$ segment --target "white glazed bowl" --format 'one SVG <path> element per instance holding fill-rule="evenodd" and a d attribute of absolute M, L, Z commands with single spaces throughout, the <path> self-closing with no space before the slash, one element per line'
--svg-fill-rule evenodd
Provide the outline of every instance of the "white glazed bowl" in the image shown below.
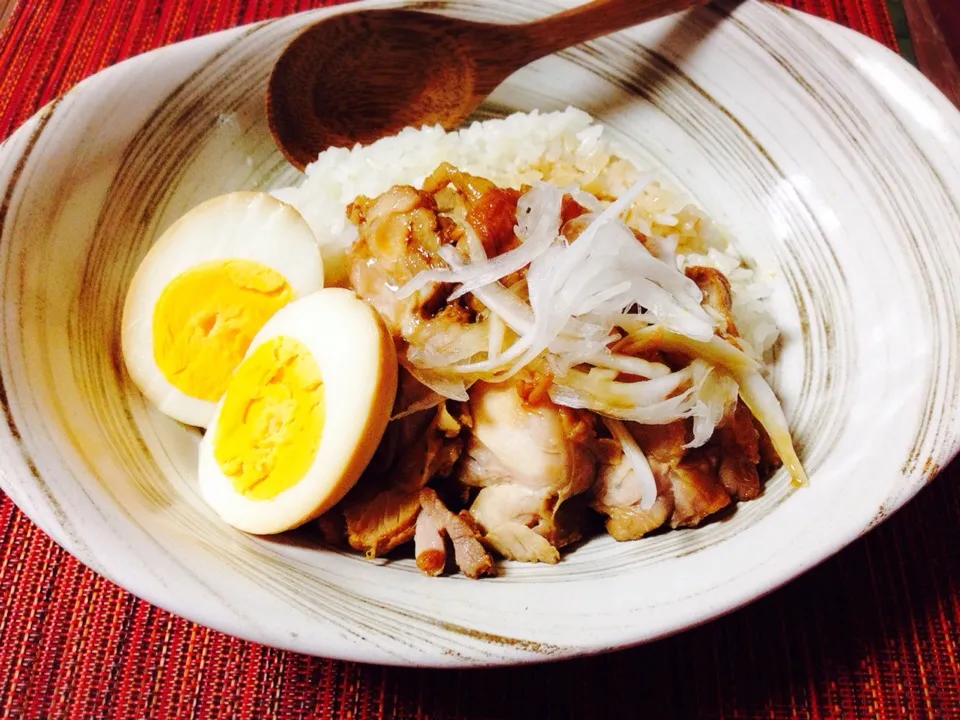
<path fill-rule="evenodd" d="M 329 12 L 361 11 L 363 3 L 249 26 L 171 46 L 122 63 L 87 80 L 34 117 L 0 147 L 0 401 L 0 486 L 47 534 L 93 569 L 160 607 L 242 638 L 313 654 L 389 664 L 472 665 L 530 662 L 624 647 L 677 631 L 742 605 L 794 577 L 870 529 L 907 501 L 957 452 L 960 436 L 960 117 L 941 95 L 898 57 L 862 36 L 808 16 L 751 0 L 727 15 L 710 8 L 656 22 L 539 62 L 512 77 L 489 101 L 487 113 L 579 106 L 603 120 L 644 166 L 660 167 L 736 236 L 743 251 L 774 276 L 774 309 L 785 339 L 773 374 L 811 478 L 809 487 L 794 489 L 782 472 L 772 480 L 761 498 L 700 529 L 668 533 L 625 545 L 600 537 L 571 552 L 556 566 L 507 564 L 497 579 L 425 578 L 410 561 L 378 562 L 314 547 L 304 533 L 274 540 L 251 538 L 218 523 L 197 495 L 195 469 L 198 435 L 155 412 L 132 387 L 119 358 L 119 317 L 126 284 L 150 244 L 172 221 L 196 203 L 223 192 L 290 184 L 297 176 L 276 151 L 267 131 L 261 99 L 272 62 L 293 32 Z M 507 21 L 542 15 L 574 0 L 462 0 L 430 6 L 443 12 Z"/>

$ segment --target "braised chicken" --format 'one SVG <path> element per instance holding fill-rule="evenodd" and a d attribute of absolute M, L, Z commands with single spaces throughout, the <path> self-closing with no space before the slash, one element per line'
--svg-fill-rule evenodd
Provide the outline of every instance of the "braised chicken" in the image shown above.
<path fill-rule="evenodd" d="M 412 414 L 390 424 L 387 431 L 388 439 L 381 443 L 382 455 L 375 456 L 364 475 L 342 503 L 341 508 L 345 519 L 348 544 L 371 557 L 380 556 L 413 539 L 420 508 L 420 491 L 431 479 L 448 475 L 452 470 L 463 448 L 463 441 L 460 435 L 461 426 L 449 413 L 444 403 L 435 410 Z"/>
<path fill-rule="evenodd" d="M 435 524 L 428 513 L 421 511 L 417 518 L 414 537 L 415 553 L 415 558 L 418 568 L 424 573 L 431 576 L 439 575 L 444 569 L 446 562 L 446 550 L 442 528 Z"/>
<path fill-rule="evenodd" d="M 433 193 L 440 208 L 455 217 L 462 216 L 477 235 L 486 257 L 494 257 L 515 247 L 518 243 L 515 231 L 518 202 L 522 191 L 506 188 L 500 188 L 489 181 L 460 171 L 448 163 L 444 163 L 424 182 L 424 191 Z M 472 253 L 468 250 L 467 255 L 476 253 L 475 247 Z"/>
<path fill-rule="evenodd" d="M 611 439 L 599 439 L 596 446 L 599 464 L 597 480 L 590 494 L 590 506 L 607 517 L 605 524 L 608 533 L 618 541 L 638 539 L 664 525 L 672 512 L 673 505 L 667 476 L 663 473 L 654 473 L 658 495 L 652 507 L 645 509 L 641 507 L 642 491 L 635 473 L 625 458 L 620 444 Z"/>
<path fill-rule="evenodd" d="M 439 284 L 423 289 L 406 298 L 398 298 L 395 291 L 421 271 L 441 265 L 436 252 L 441 245 L 453 241 L 456 237 L 453 226 L 439 221 L 434 195 L 408 186 L 397 186 L 375 199 L 360 197 L 348 209 L 351 218 L 359 227 L 359 239 L 350 252 L 350 284 L 360 296 L 374 306 L 396 338 L 409 344 L 424 342 L 434 333 L 433 322 L 461 324 L 469 322 L 473 314 L 462 303 L 446 304 L 446 297 L 453 288 Z"/>
<path fill-rule="evenodd" d="M 686 269 L 685 274 L 694 281 L 703 294 L 702 304 L 707 311 L 712 314 L 719 325 L 718 330 L 719 334 L 729 339 L 739 337 L 732 313 L 732 297 L 730 284 L 726 277 L 720 271 L 709 267 L 693 266 Z"/>
<path fill-rule="evenodd" d="M 596 476 L 596 460 L 590 448 L 594 440 L 593 418 L 590 414 L 559 407 L 543 396 L 535 405 L 524 402 L 518 381 L 493 385 L 481 383 L 471 389 L 470 409 L 473 425 L 457 478 L 466 485 L 481 488 L 469 510 L 484 531 L 483 541 L 507 558 L 529 561 L 557 562 L 557 549 L 580 538 L 582 517 L 561 512 L 567 500 L 588 490 Z"/>
<path fill-rule="evenodd" d="M 446 507 L 432 488 L 423 488 L 418 495 L 423 513 L 427 515 L 430 522 L 434 527 L 442 531 L 450 540 L 453 546 L 456 564 L 465 575 L 474 579 L 492 572 L 493 568 L 492 559 L 477 539 L 477 532 L 469 513 L 454 514 Z"/>
<path fill-rule="evenodd" d="M 721 394 L 703 434 L 688 412 L 651 425 L 628 421 L 614 427 L 594 413 L 553 402 L 554 377 L 542 364 L 537 372 L 528 367 L 504 380 L 453 377 L 454 395 L 431 374 L 431 357 L 457 364 L 500 352 L 507 329 L 491 330 L 492 311 L 468 292 L 447 281 L 457 258 L 481 263 L 521 247 L 518 206 L 527 189 L 504 188 L 443 163 L 421 187 L 397 186 L 376 198 L 359 197 L 347 210 L 360 235 L 350 254 L 350 280 L 357 293 L 376 308 L 394 337 L 403 367 L 391 424 L 363 478 L 336 510 L 319 523 L 326 536 L 339 533 L 351 546 L 375 558 L 411 541 L 417 566 L 425 575 L 439 575 L 453 562 L 471 579 L 493 572 L 490 550 L 505 558 L 528 562 L 557 563 L 560 549 L 580 539 L 599 513 L 609 534 L 620 541 L 637 539 L 662 528 L 694 527 L 736 501 L 754 499 L 779 460 L 769 437 L 738 396 L 734 377 L 675 348 L 660 345 L 656 334 L 617 333 L 605 349 L 636 362 L 612 375 L 624 386 L 649 379 L 633 373 L 655 365 L 665 373 L 696 366 L 718 374 Z M 682 273 L 699 288 L 705 328 L 740 349 L 729 281 L 719 270 L 691 266 Z M 596 216 L 569 194 L 553 195 L 561 235 L 571 247 Z M 502 293 L 521 288 L 515 300 L 525 302 L 526 271 L 511 266 L 499 280 Z M 634 236 L 652 255 L 674 261 L 668 241 L 633 230 Z M 425 271 L 436 271 L 409 292 L 398 292 Z M 639 319 L 647 310 L 638 302 L 621 311 Z M 636 455 L 646 459 L 652 474 L 637 475 Z M 690 392 L 690 379 L 674 392 Z"/>
<path fill-rule="evenodd" d="M 755 499 L 760 493 L 760 478 L 758 467 L 760 462 L 759 443 L 759 435 L 750 412 L 742 403 L 738 403 L 736 410 L 726 418 L 716 431 L 712 440 L 717 450 L 717 473 L 721 483 L 733 499 L 741 501 Z"/>
<path fill-rule="evenodd" d="M 656 481 L 658 496 L 652 508 L 640 508 L 638 482 L 633 471 L 616 450 L 603 452 L 598 481 L 593 490 L 592 507 L 607 516 L 606 527 L 609 533 L 619 541 L 636 539 L 667 524 L 673 528 L 698 526 L 704 519 L 729 505 L 732 500 L 749 500 L 759 496 L 761 475 L 768 476 L 777 462 L 751 413 L 742 402 L 736 402 L 720 421 L 709 441 L 701 448 L 687 449 L 691 441 L 690 420 L 682 420 L 663 426 L 628 423 L 628 428 L 647 458 Z M 732 302 L 729 283 L 723 274 L 713 268 L 691 267 L 685 273 L 702 289 L 704 306 L 709 308 L 718 323 L 717 334 L 734 341 L 739 335 L 732 316 Z M 669 359 L 654 348 L 645 348 L 648 357 L 663 361 Z M 761 443 L 766 443 L 766 451 L 761 459 Z"/>

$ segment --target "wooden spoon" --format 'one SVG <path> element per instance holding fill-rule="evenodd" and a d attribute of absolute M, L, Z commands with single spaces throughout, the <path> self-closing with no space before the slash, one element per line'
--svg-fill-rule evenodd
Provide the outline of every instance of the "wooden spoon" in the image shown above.
<path fill-rule="evenodd" d="M 400 10 L 372 10 L 340 14 L 308 27 L 287 46 L 274 67 L 268 84 L 267 115 L 270 129 L 280 149 L 292 164 L 302 169 L 327 147 L 369 143 L 407 127 L 439 124 L 449 130 L 459 125 L 504 79 L 524 65 L 565 48 L 643 22 L 709 2 L 705 0 L 595 0 L 587 4 L 530 23 L 509 25 L 473 22 L 437 14 Z"/>

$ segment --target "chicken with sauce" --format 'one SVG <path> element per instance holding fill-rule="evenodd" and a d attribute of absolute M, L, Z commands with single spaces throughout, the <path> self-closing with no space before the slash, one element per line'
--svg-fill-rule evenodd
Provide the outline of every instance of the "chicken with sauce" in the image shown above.
<path fill-rule="evenodd" d="M 466 263 L 488 261 L 516 250 L 523 243 L 518 235 L 518 204 L 527 189 L 502 188 L 444 163 L 418 188 L 397 185 L 376 198 L 359 197 L 347 210 L 360 235 L 349 256 L 350 280 L 355 291 L 379 312 L 394 338 L 404 372 L 393 421 L 369 469 L 323 527 L 340 527 L 347 544 L 373 558 L 412 542 L 418 567 L 429 576 L 442 573 L 451 560 L 470 578 L 494 572 L 490 551 L 510 560 L 557 563 L 560 549 L 582 538 L 592 518 L 601 517 L 609 534 L 619 541 L 635 540 L 662 528 L 694 527 L 736 501 L 754 499 L 779 460 L 767 434 L 736 394 L 736 381 L 722 369 L 712 370 L 727 394 L 708 440 L 695 447 L 692 417 L 650 424 L 628 421 L 623 424 L 648 463 L 657 496 L 650 501 L 620 442 L 610 436 L 597 412 L 558 404 L 551 398 L 552 373 L 541 367 L 490 379 L 452 378 L 434 372 L 430 359 L 437 356 L 468 364 L 485 353 L 494 358 L 515 328 L 494 327 L 500 321 L 473 292 L 453 299 L 456 283 L 432 282 L 403 297 L 396 291 L 422 272 L 448 268 L 446 246 Z M 739 349 L 728 280 L 714 268 L 689 267 L 684 276 L 700 290 L 701 305 L 720 339 Z M 657 374 L 683 373 L 694 357 L 680 349 L 639 343 L 627 330 L 609 344 L 609 352 L 634 361 L 629 367 L 657 369 Z M 573 247 L 595 216 L 569 193 L 559 205 L 558 232 Z M 526 302 L 524 268 L 500 278 L 500 286 Z M 613 372 L 621 386 L 653 378 L 652 373 Z M 662 402 L 691 393 L 693 381 L 686 378 Z M 634 228 L 635 240 L 656 256 L 658 245 Z M 624 311 L 641 318 L 645 310 L 639 303 Z"/>
<path fill-rule="evenodd" d="M 507 559 L 555 563 L 559 558 L 558 549 L 581 538 L 582 514 L 585 506 L 570 501 L 588 490 L 596 478 L 596 459 L 592 447 L 595 437 L 592 414 L 557 406 L 547 396 L 532 402 L 524 398 L 519 384 L 506 382 L 498 384 L 479 384 L 470 389 L 470 407 L 473 425 L 457 477 L 462 484 L 479 489 L 469 511 L 483 530 L 483 541 Z"/>

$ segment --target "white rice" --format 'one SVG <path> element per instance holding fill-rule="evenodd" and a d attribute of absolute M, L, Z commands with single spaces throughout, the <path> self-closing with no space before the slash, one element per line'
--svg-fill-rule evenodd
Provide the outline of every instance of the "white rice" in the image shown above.
<path fill-rule="evenodd" d="M 618 156 L 614 147 L 603 135 L 603 128 L 586 113 L 571 107 L 563 112 L 518 114 L 474 124 L 457 132 L 448 133 L 438 126 L 418 130 L 411 128 L 367 146 L 328 149 L 306 168 L 306 177 L 299 186 L 275 190 L 272 194 L 295 207 L 309 223 L 321 244 L 328 284 L 344 284 L 346 252 L 356 237 L 356 229 L 346 220 L 345 207 L 362 194 L 373 198 L 397 184 L 419 185 L 444 161 L 466 172 L 486 178 L 501 186 L 516 188 L 542 180 L 563 186 L 575 184 L 602 198 L 613 199 L 632 185 L 641 172 L 629 161 Z M 648 235 L 660 237 L 677 246 L 679 266 L 706 265 L 720 269 L 732 283 L 734 320 L 754 354 L 764 355 L 774 344 L 779 334 L 766 308 L 770 289 L 731 245 L 721 228 L 684 196 L 655 181 L 646 188 L 628 214 L 626 222 Z"/>

